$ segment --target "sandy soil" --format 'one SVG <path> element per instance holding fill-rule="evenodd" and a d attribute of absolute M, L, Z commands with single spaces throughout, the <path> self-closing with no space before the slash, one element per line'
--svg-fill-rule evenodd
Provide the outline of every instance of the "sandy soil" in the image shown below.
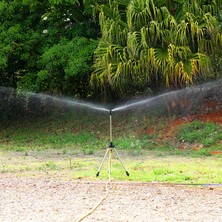
<path fill-rule="evenodd" d="M 128 183 L 112 183 L 110 186 L 110 192 L 106 199 L 93 214 L 83 220 L 85 222 L 149 222 L 175 221 L 210 222 L 222 221 L 222 191 L 220 188 L 204 187 L 206 188 L 194 187 L 176 186 L 160 184 L 139 184 L 126 182 Z M 58 181 L 50 179 L 42 179 L 20 178 L 9 176 L 1 176 L 0 183 L 0 222 L 7 222 L 64 222 L 75 221 L 80 217 L 86 214 L 91 208 L 95 206 L 98 202 L 105 194 L 105 182 L 101 182 L 63 181 Z"/>

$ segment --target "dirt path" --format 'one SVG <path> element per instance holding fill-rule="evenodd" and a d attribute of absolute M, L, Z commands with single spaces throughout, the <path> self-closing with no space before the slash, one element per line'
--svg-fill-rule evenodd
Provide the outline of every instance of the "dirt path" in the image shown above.
<path fill-rule="evenodd" d="M 139 222 L 186 221 L 211 222 L 222 221 L 222 190 L 213 188 L 194 188 L 182 186 L 175 186 L 156 184 L 145 184 L 141 185 L 133 183 L 127 183 L 123 184 L 111 184 L 109 196 L 95 212 L 87 218 L 82 221 L 87 222 Z M 105 183 L 56 181 L 49 179 L 38 179 L 9 177 L 5 176 L 0 179 L 0 222 L 7 222 L 68 222 L 75 221 L 81 216 L 88 212 L 105 194 Z"/>

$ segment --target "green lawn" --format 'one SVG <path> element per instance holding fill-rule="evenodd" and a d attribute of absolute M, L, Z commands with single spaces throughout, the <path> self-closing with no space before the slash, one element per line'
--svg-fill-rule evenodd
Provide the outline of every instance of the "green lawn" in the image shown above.
<path fill-rule="evenodd" d="M 159 182 L 182 183 L 190 184 L 209 183 L 222 183 L 222 164 L 221 157 L 217 156 L 205 157 L 200 158 L 187 156 L 186 157 L 174 155 L 158 156 L 151 151 L 141 156 L 133 156 L 128 154 L 128 152 L 119 150 L 119 153 L 124 164 L 131 176 L 127 177 L 125 172 L 118 159 L 113 155 L 111 166 L 111 178 L 115 181 L 128 181 L 151 182 Z M 18 176 L 45 177 L 50 177 L 58 179 L 72 180 L 73 179 L 94 180 L 107 179 L 108 175 L 108 159 L 105 161 L 100 173 L 99 178 L 96 178 L 96 174 L 101 161 L 106 150 L 97 151 L 95 155 L 83 155 L 79 153 L 74 154 L 68 153 L 65 154 L 58 150 L 48 150 L 46 151 L 30 151 L 26 153 L 11 151 L 5 151 L 1 153 L 0 162 L 0 172 L 3 174 L 9 173 Z"/>
<path fill-rule="evenodd" d="M 160 139 L 166 130 L 169 120 L 165 118 L 152 119 L 144 118 L 139 122 L 135 119 L 129 121 L 126 117 L 114 121 L 114 143 L 131 177 L 127 177 L 119 162 L 114 155 L 112 163 L 112 172 L 111 177 L 115 180 L 119 181 L 162 182 L 194 184 L 199 183 L 222 183 L 222 160 L 222 128 L 220 124 L 207 123 L 196 121 L 181 125 L 170 139 Z M 66 116 L 55 120 L 38 122 L 34 124 L 3 128 L 0 133 L 0 174 L 8 173 L 19 176 L 43 177 L 52 177 L 64 179 L 103 180 L 107 179 L 107 160 L 101 171 L 99 179 L 95 177 L 99 165 L 102 160 L 106 148 L 109 142 L 109 124 L 107 117 L 97 118 L 76 118 L 76 116 Z M 152 132 L 147 134 L 147 128 L 152 126 Z"/>

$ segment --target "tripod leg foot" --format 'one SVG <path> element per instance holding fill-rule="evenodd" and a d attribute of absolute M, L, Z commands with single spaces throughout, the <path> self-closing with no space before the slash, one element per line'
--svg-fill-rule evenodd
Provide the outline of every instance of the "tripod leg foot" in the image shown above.
<path fill-rule="evenodd" d="M 129 172 L 127 171 L 126 170 L 126 175 L 129 176 Z"/>
<path fill-rule="evenodd" d="M 100 172 L 97 172 L 96 177 L 98 177 Z"/>

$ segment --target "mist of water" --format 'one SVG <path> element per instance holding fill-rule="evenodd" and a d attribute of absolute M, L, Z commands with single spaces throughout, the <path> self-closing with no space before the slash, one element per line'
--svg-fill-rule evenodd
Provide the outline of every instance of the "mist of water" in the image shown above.
<path fill-rule="evenodd" d="M 119 111 L 135 107 L 135 108 L 137 107 L 141 107 L 145 105 L 147 106 L 150 103 L 154 101 L 156 101 L 163 98 L 168 96 L 177 94 L 183 92 L 181 91 L 172 91 L 174 92 L 169 92 L 155 96 L 149 98 L 136 100 L 130 101 L 128 102 L 124 105 L 117 106 L 117 107 L 112 109 L 113 112 Z"/>
<path fill-rule="evenodd" d="M 62 103 L 71 107 L 82 108 L 86 108 L 96 110 L 96 111 L 109 112 L 110 110 L 103 106 L 99 104 L 99 105 L 92 103 L 86 102 L 82 100 L 76 100 L 69 98 L 60 97 L 56 97 L 45 94 L 41 94 L 31 93 L 30 92 L 27 94 L 33 95 L 40 98 L 47 98 L 58 103 L 62 104 Z"/>
<path fill-rule="evenodd" d="M 10 100 L 13 96 L 8 95 L 15 93 L 14 99 L 11 100 L 11 105 L 13 105 L 13 102 L 20 99 L 21 101 L 14 103 L 25 103 L 26 101 L 25 97 L 31 97 L 30 102 L 31 100 L 30 106 L 32 106 L 32 102 L 38 104 L 37 100 L 41 101 L 40 104 L 42 104 L 46 107 L 51 103 L 54 105 L 58 105 L 61 107 L 65 106 L 80 109 L 92 111 L 94 110 L 103 113 L 107 113 L 111 110 L 113 112 L 117 112 L 127 110 L 135 111 L 139 108 L 141 111 L 144 107 L 147 110 L 152 110 L 153 106 L 160 105 L 165 106 L 167 101 L 171 98 L 177 96 L 181 98 L 186 94 L 187 94 L 197 103 L 205 98 L 210 96 L 213 94 L 219 94 L 221 97 L 222 91 L 222 80 L 218 80 L 220 81 L 216 81 L 200 85 L 198 85 L 179 90 L 168 92 L 153 96 L 149 96 L 149 97 L 130 100 L 123 104 L 117 105 L 116 107 L 108 108 L 112 106 L 109 104 L 104 105 L 102 104 L 97 104 L 93 102 L 88 102 L 81 100 L 76 100 L 71 98 L 61 97 L 55 97 L 50 95 L 28 92 L 16 91 L 15 89 L 4 87 L 0 87 L 0 102 L 2 107 L 4 106 L 4 102 L 8 99 Z"/>
<path fill-rule="evenodd" d="M 71 112 L 76 113 L 75 118 L 83 118 L 92 120 L 95 115 L 100 115 L 101 119 L 103 114 L 107 114 L 110 110 L 104 106 L 106 105 L 100 104 L 92 103 L 80 100 L 76 100 L 71 98 L 61 97 L 57 97 L 45 94 L 17 90 L 9 87 L 0 87 L 0 124 L 6 125 L 10 125 L 14 123 L 25 123 L 23 124 L 34 122 L 46 117 L 50 117 L 52 119 L 58 115 L 62 118 L 67 113 Z"/>
<path fill-rule="evenodd" d="M 151 97 L 139 99 L 130 100 L 126 102 L 126 103 L 113 108 L 112 111 L 113 112 L 121 111 L 130 109 L 135 110 L 138 108 L 146 108 L 150 106 L 153 104 L 157 105 L 158 104 L 164 103 L 172 98 L 176 96 L 182 97 L 187 94 L 191 98 L 193 99 L 193 102 L 197 103 L 202 101 L 205 98 L 216 94 L 221 95 L 222 85 L 222 80 L 218 80 L 220 81 L 216 81 L 199 85 L 193 86 L 178 90 L 168 92 L 157 95 Z"/>

